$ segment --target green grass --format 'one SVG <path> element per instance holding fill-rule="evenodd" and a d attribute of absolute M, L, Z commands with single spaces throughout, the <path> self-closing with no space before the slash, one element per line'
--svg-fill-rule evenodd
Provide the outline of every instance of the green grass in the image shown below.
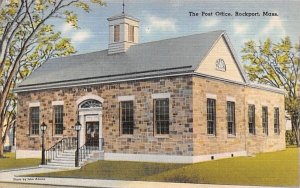
<path fill-rule="evenodd" d="M 115 162 L 109 161 L 96 161 L 98 162 L 91 163 L 85 166 L 79 170 L 57 172 L 53 173 L 35 174 L 32 176 L 38 176 L 61 177 L 74 177 L 89 178 L 110 179 L 133 180 L 140 180 L 147 176 L 149 176 L 171 170 L 177 169 L 184 166 L 183 164 L 176 164 L 154 163 L 135 162 L 113 161 Z"/>
<path fill-rule="evenodd" d="M 123 162 L 101 161 L 89 164 L 81 169 L 72 171 L 67 171 L 51 173 L 34 175 L 35 176 L 62 177 L 76 177 L 87 178 L 110 179 L 135 180 L 154 181 L 192 183 L 226 184 L 247 185 L 256 185 L 279 186 L 299 186 L 299 171 L 298 148 L 289 148 L 284 151 L 258 154 L 256 157 L 238 157 L 186 165 L 180 164 L 145 163 L 139 162 Z"/>
<path fill-rule="evenodd" d="M 0 170 L 10 169 L 21 168 L 34 166 L 38 166 L 40 163 L 40 159 L 16 159 L 15 157 L 15 153 L 4 153 L 5 158 L 0 158 Z"/>

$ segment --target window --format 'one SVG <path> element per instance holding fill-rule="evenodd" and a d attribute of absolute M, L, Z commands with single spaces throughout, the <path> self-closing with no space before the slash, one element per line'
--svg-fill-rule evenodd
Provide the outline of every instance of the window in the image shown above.
<path fill-rule="evenodd" d="M 30 120 L 31 134 L 34 135 L 38 135 L 39 133 L 39 107 L 31 107 L 30 110 Z"/>
<path fill-rule="evenodd" d="M 121 107 L 121 133 L 124 134 L 133 134 L 134 126 L 133 108 L 133 101 L 123 101 L 120 103 Z"/>
<path fill-rule="evenodd" d="M 115 25 L 114 28 L 114 42 L 119 42 L 120 38 L 120 25 Z"/>
<path fill-rule="evenodd" d="M 155 119 L 156 133 L 159 134 L 169 134 L 169 99 L 156 99 L 154 100 L 155 108 Z"/>
<path fill-rule="evenodd" d="M 102 106 L 102 105 L 99 101 L 92 99 L 87 99 L 89 100 L 85 100 L 80 106 L 80 108 L 88 109 L 89 108 L 101 108 Z"/>
<path fill-rule="evenodd" d="M 63 134 L 63 105 L 57 105 L 55 106 L 54 107 L 54 118 L 55 130 L 55 134 Z"/>
<path fill-rule="evenodd" d="M 255 134 L 255 105 L 248 105 L 248 121 L 249 133 L 251 134 Z"/>
<path fill-rule="evenodd" d="M 228 122 L 227 126 L 228 134 L 235 135 L 235 102 L 227 101 L 227 124 Z"/>
<path fill-rule="evenodd" d="M 262 107 L 262 123 L 263 133 L 267 135 L 268 135 L 268 107 Z"/>
<path fill-rule="evenodd" d="M 130 25 L 128 25 L 128 41 L 133 42 L 134 42 L 134 26 Z"/>
<path fill-rule="evenodd" d="M 280 133 L 279 124 L 279 108 L 275 107 L 277 108 L 274 108 L 274 132 L 275 134 L 279 134 Z"/>
<path fill-rule="evenodd" d="M 207 102 L 207 134 L 212 135 L 216 135 L 216 100 L 214 99 L 209 99 L 208 97 Z"/>

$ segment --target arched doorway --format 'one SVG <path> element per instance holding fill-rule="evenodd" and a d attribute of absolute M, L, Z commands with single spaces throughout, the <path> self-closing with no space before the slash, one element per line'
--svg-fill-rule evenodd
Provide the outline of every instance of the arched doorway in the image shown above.
<path fill-rule="evenodd" d="M 82 99 L 77 100 L 79 121 L 82 124 L 82 128 L 80 132 L 80 146 L 84 144 L 88 146 L 100 147 L 99 148 L 99 150 L 102 150 L 102 141 L 103 137 L 102 132 L 102 106 L 103 100 L 101 97 L 92 95 L 94 96 L 87 96 L 80 98 Z"/>

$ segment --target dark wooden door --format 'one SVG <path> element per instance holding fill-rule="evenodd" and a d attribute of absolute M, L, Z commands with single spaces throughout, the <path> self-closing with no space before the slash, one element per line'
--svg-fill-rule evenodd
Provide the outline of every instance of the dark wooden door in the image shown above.
<path fill-rule="evenodd" d="M 89 146 L 99 146 L 99 122 L 86 122 L 86 145 Z"/>

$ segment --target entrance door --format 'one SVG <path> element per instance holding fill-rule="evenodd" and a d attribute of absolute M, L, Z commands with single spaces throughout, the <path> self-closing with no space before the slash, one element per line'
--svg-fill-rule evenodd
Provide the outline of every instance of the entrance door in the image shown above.
<path fill-rule="evenodd" d="M 99 147 L 99 123 L 98 121 L 96 122 L 86 122 L 86 145 L 89 146 L 94 146 Z"/>

